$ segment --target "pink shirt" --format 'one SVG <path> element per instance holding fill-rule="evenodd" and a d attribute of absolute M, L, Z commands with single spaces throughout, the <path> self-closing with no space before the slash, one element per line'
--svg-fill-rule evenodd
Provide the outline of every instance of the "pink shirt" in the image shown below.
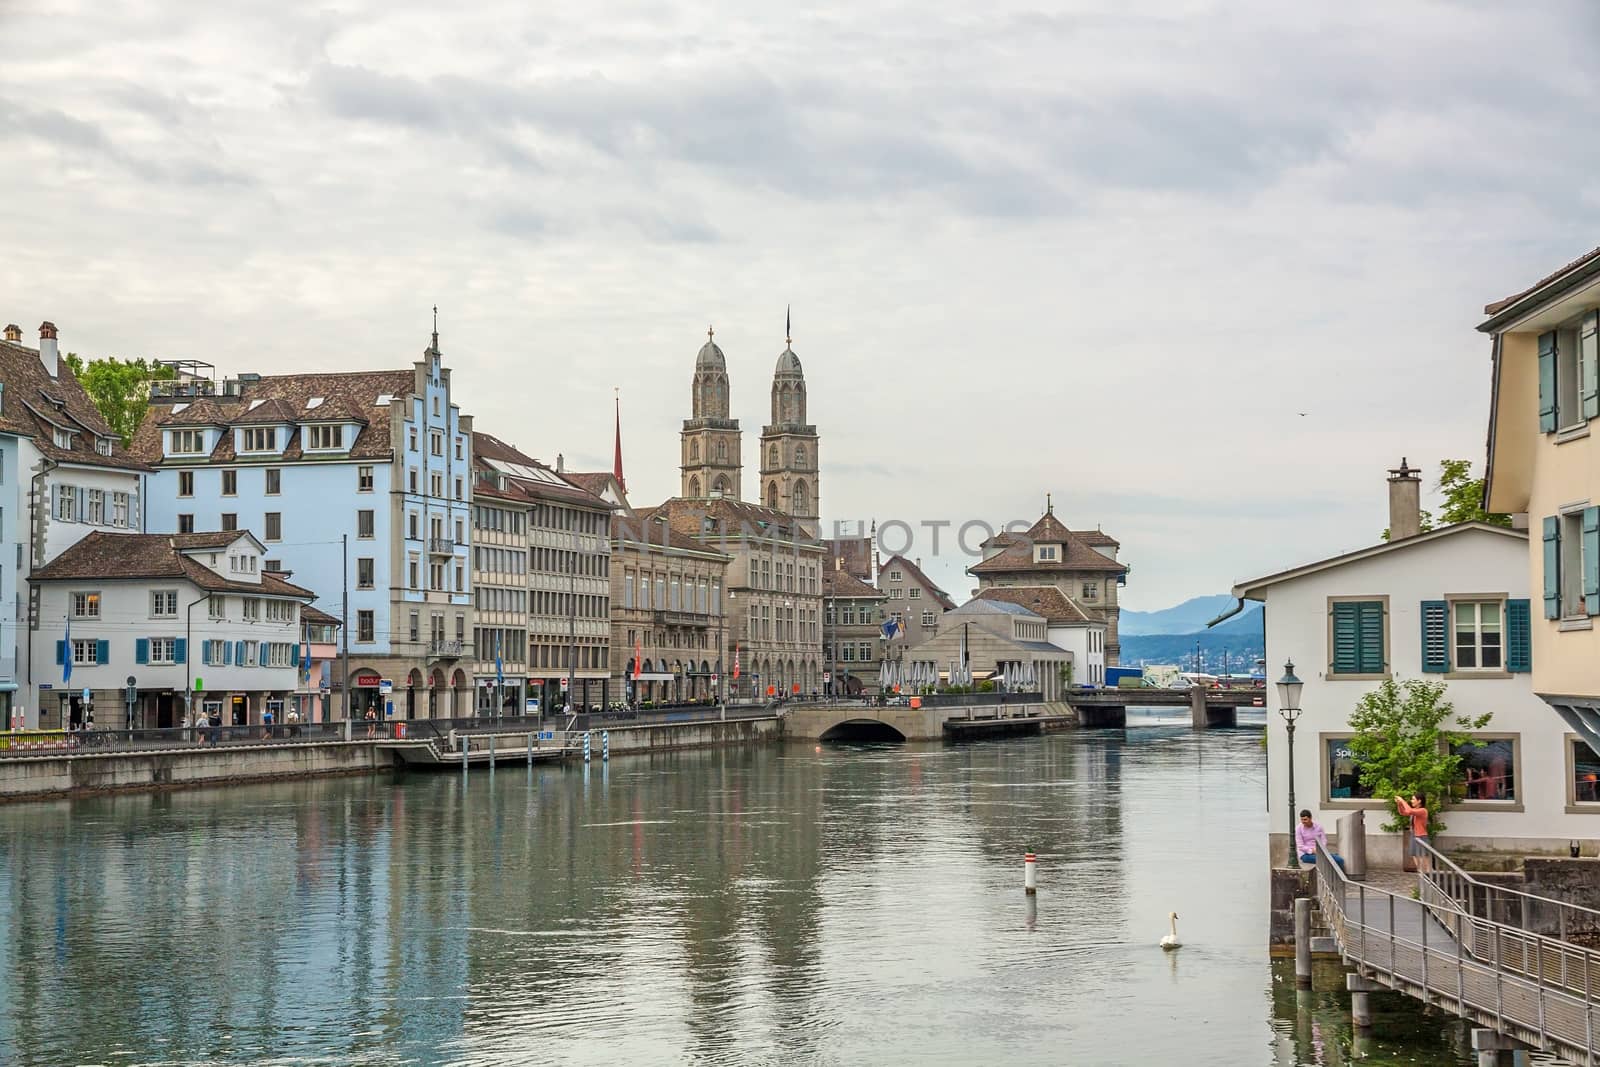
<path fill-rule="evenodd" d="M 1326 850 L 1327 844 L 1325 831 L 1321 825 L 1314 821 L 1309 828 L 1299 821 L 1296 825 L 1296 835 L 1297 851 L 1299 855 L 1311 854 L 1315 853 L 1315 845 L 1320 842 Z"/>

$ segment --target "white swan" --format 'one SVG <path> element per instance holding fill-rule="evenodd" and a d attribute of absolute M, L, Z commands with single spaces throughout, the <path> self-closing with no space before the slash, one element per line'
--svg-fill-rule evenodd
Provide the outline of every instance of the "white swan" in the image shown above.
<path fill-rule="evenodd" d="M 1176 924 L 1179 915 L 1175 912 L 1169 912 L 1169 919 L 1171 923 L 1171 933 L 1161 938 L 1159 944 L 1162 949 L 1168 951 L 1176 950 L 1182 947 L 1182 942 L 1178 939 Z"/>

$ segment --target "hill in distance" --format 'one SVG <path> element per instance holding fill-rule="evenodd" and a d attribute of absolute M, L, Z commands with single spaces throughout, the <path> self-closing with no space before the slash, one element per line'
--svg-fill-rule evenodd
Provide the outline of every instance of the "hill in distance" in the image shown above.
<path fill-rule="evenodd" d="M 1212 597 L 1198 597 L 1163 611 L 1143 613 L 1123 611 L 1122 616 L 1120 661 L 1128 666 L 1146 663 L 1178 663 L 1188 670 L 1193 666 L 1197 644 L 1199 649 L 1201 669 L 1220 672 L 1225 669 L 1236 672 L 1253 671 L 1256 659 L 1264 654 L 1264 618 L 1261 605 L 1248 605 L 1243 612 L 1209 630 L 1204 625 L 1234 605 L 1234 597 L 1221 595 Z M 1126 621 L 1134 615 L 1142 628 L 1139 632 L 1130 631 Z M 1182 628 L 1150 630 L 1150 626 Z"/>
<path fill-rule="evenodd" d="M 1192 598 L 1170 608 L 1146 612 L 1123 610 L 1120 615 L 1119 632 L 1123 637 L 1156 634 L 1176 634 L 1193 633 L 1204 629 L 1208 622 L 1234 605 L 1234 597 L 1225 594 Z"/>

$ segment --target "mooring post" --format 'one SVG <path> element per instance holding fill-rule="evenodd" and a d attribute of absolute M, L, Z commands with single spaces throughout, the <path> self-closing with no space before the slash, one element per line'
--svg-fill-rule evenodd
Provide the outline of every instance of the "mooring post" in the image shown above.
<path fill-rule="evenodd" d="M 527 735 L 527 766 L 531 769 L 533 762 L 534 738 L 533 731 Z"/>
<path fill-rule="evenodd" d="M 1032 896 L 1037 893 L 1037 863 L 1036 854 L 1029 852 L 1025 854 L 1024 868 L 1024 882 L 1025 894 Z"/>
<path fill-rule="evenodd" d="M 1294 901 L 1295 971 L 1297 988 L 1310 988 L 1312 975 L 1311 958 L 1311 899 L 1307 897 L 1298 897 Z"/>
<path fill-rule="evenodd" d="M 1369 1030 L 1372 1026 L 1373 1020 L 1370 1002 L 1370 993 L 1378 987 L 1369 979 L 1359 974 L 1352 973 L 1346 975 L 1346 985 L 1350 994 L 1352 1022 L 1356 1030 Z"/>

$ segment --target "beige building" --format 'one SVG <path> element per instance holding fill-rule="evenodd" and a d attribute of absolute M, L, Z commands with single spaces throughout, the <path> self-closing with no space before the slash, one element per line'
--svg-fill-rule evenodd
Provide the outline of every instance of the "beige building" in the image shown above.
<path fill-rule="evenodd" d="M 997 600 L 974 599 L 945 614 L 942 632 L 906 653 L 907 677 L 919 663 L 926 675 L 941 677 L 941 684 L 954 668 L 960 669 L 964 649 L 967 670 L 975 684 L 1007 674 L 1031 673 L 1044 700 L 1058 700 L 1067 687 L 1072 673 L 1072 653 L 1049 643 L 1047 618 L 1019 605 Z"/>
<path fill-rule="evenodd" d="M 778 357 L 771 389 L 771 423 L 764 428 L 761 439 L 761 498 L 767 507 L 795 516 L 812 537 L 819 536 L 819 493 L 818 435 L 815 426 L 807 422 L 806 386 L 800 361 L 792 349 L 792 342 L 786 339 L 786 348 Z"/>
<path fill-rule="evenodd" d="M 720 700 L 727 691 L 725 588 L 730 557 L 674 530 L 664 514 L 658 510 L 647 517 L 616 515 L 612 519 L 611 622 L 612 690 L 619 698 L 657 703 L 707 702 Z"/>
<path fill-rule="evenodd" d="M 938 635 L 943 615 L 956 607 L 952 599 L 921 570 L 920 563 L 896 554 L 878 567 L 878 586 L 885 596 L 884 617 L 894 619 L 903 631 L 905 645 L 915 647 Z"/>
<path fill-rule="evenodd" d="M 850 697 L 878 694 L 882 659 L 891 644 L 896 653 L 905 647 L 904 640 L 897 636 L 892 642 L 886 641 L 882 630 L 884 596 L 882 592 L 842 569 L 829 569 L 824 572 L 823 586 L 824 610 L 823 659 L 828 681 L 823 691 Z"/>
<path fill-rule="evenodd" d="M 718 498 L 738 499 L 741 494 L 742 456 L 742 434 L 738 420 L 730 417 L 728 376 L 725 355 L 714 339 L 714 330 L 708 329 L 708 339 L 698 352 L 692 382 L 691 417 L 684 421 L 681 433 L 681 495 L 687 499 Z"/>
<path fill-rule="evenodd" d="M 1119 661 L 1119 590 L 1130 568 L 1117 560 L 1119 542 L 1101 531 L 1071 532 L 1053 513 L 1053 505 L 1047 502 L 1047 511 L 1025 534 L 999 533 L 983 543 L 983 559 L 966 571 L 979 580 L 979 591 L 994 586 L 1054 586 L 1085 608 L 1099 612 L 1106 624 L 1105 665 L 1114 667 Z"/>
<path fill-rule="evenodd" d="M 1488 305 L 1480 330 L 1492 336 L 1493 388 L 1489 423 L 1486 501 L 1489 511 L 1511 514 L 1530 531 L 1530 587 L 1541 599 L 1532 609 L 1532 677 L 1534 691 L 1559 714 L 1572 733 L 1566 756 L 1570 804 L 1595 802 L 1600 763 L 1600 631 L 1595 622 L 1600 613 L 1600 436 L 1590 436 L 1600 415 L 1600 252 L 1599 248 L 1517 294 Z"/>

